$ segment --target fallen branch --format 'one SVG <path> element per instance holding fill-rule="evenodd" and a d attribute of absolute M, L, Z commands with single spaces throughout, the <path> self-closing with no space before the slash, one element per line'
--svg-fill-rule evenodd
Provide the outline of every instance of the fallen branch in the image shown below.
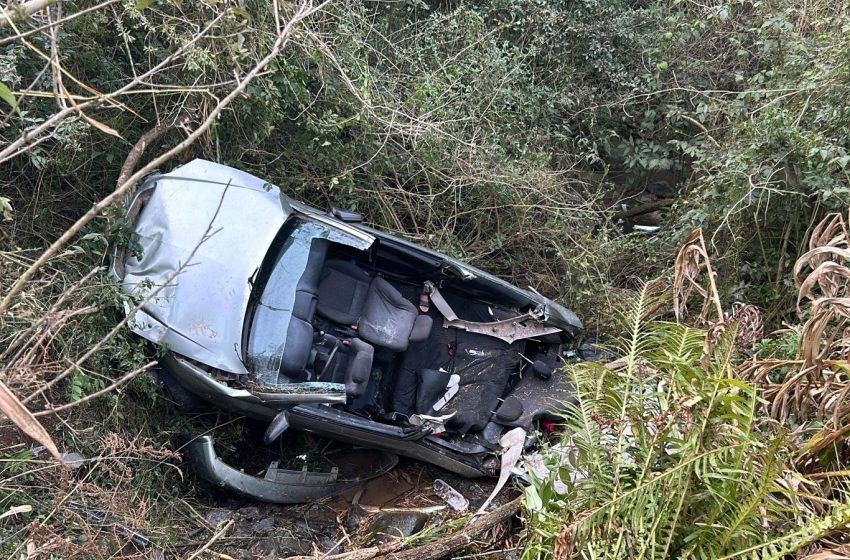
<path fill-rule="evenodd" d="M 613 214 L 615 219 L 626 219 L 656 211 L 666 207 L 672 206 L 677 201 L 674 199 L 662 199 L 642 204 Z"/>
<path fill-rule="evenodd" d="M 492 528 L 504 522 L 515 515 L 519 511 L 523 497 L 519 497 L 501 506 L 495 510 L 478 518 L 474 524 L 467 525 L 464 529 L 446 538 L 408 550 L 386 556 L 387 560 L 431 560 L 445 557 L 472 544 L 476 538 Z"/>
<path fill-rule="evenodd" d="M 510 502 L 501 506 L 493 511 L 480 516 L 475 523 L 466 526 L 458 532 L 435 542 L 422 545 L 408 550 L 400 551 L 406 542 L 400 539 L 386 543 L 380 546 L 369 547 L 335 555 L 295 556 L 289 557 L 285 560 L 370 560 L 381 556 L 387 560 L 433 560 L 447 556 L 472 544 L 474 540 L 492 528 L 504 522 L 518 512 L 522 502 L 522 497 L 518 497 Z"/>

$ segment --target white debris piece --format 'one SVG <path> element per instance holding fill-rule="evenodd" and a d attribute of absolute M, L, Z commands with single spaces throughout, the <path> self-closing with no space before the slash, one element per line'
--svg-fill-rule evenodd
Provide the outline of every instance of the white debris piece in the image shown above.
<path fill-rule="evenodd" d="M 506 483 L 521 456 L 526 438 L 526 431 L 520 427 L 516 427 L 501 436 L 499 443 L 503 451 L 500 474 L 497 484 L 489 496 L 469 521 L 470 524 L 474 522 L 477 517 L 485 512 L 487 508 Z"/>
<path fill-rule="evenodd" d="M 447 503 L 452 510 L 457 513 L 465 513 L 469 507 L 469 502 L 462 494 L 447 483 L 441 479 L 435 479 L 433 485 L 434 492 Z"/>

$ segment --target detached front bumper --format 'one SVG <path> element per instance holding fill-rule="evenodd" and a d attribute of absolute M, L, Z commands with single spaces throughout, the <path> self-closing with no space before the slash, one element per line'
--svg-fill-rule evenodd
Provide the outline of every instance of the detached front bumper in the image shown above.
<path fill-rule="evenodd" d="M 188 444 L 185 453 L 195 472 L 203 479 L 217 486 L 253 499 L 271 503 L 286 504 L 303 503 L 337 495 L 346 490 L 373 478 L 379 477 L 395 467 L 398 460 L 397 456 L 387 453 L 370 451 L 372 462 L 369 471 L 355 476 L 342 474 L 336 466 L 328 472 L 311 472 L 304 469 L 300 471 L 280 469 L 276 461 L 270 464 L 263 478 L 249 475 L 226 464 L 215 453 L 211 436 L 201 436 Z"/>

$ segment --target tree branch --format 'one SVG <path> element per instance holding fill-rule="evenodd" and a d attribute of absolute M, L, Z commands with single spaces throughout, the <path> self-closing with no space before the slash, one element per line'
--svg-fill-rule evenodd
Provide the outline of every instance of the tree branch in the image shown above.
<path fill-rule="evenodd" d="M 431 560 L 448 556 L 454 552 L 470 545 L 477 538 L 487 531 L 509 519 L 518 512 L 522 502 L 521 496 L 494 510 L 479 517 L 474 524 L 467 525 L 461 530 L 454 534 L 434 542 L 403 551 L 397 552 L 403 546 L 405 541 L 401 539 L 385 543 L 379 546 L 353 550 L 346 553 L 323 556 L 291 556 L 285 560 L 370 560 L 379 556 L 389 560 Z"/>
<path fill-rule="evenodd" d="M 158 139 L 167 131 L 172 127 L 160 123 L 143 134 L 129 152 L 122 167 L 117 180 L 117 187 L 121 187 L 128 180 L 148 145 Z"/>
<path fill-rule="evenodd" d="M 24 20 L 33 14 L 44 9 L 57 2 L 57 0 L 31 0 L 10 8 L 4 8 L 0 9 L 0 28 L 7 26 L 10 22 L 18 22 Z"/>

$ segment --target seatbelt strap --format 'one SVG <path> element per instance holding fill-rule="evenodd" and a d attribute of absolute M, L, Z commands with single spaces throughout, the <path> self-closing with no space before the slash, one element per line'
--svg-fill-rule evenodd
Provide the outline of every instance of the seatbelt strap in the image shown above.
<path fill-rule="evenodd" d="M 447 321 L 455 321 L 459 319 L 451 307 L 441 294 L 434 283 L 430 281 L 426 281 L 424 284 L 424 292 L 427 293 L 433 303 L 439 312 L 444 316 Z"/>

